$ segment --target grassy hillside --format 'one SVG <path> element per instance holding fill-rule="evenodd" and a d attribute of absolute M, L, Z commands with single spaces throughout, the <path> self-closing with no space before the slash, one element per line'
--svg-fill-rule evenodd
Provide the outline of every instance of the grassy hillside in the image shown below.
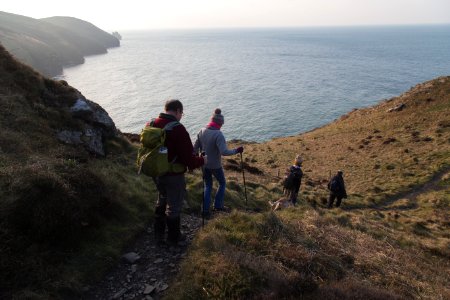
<path fill-rule="evenodd" d="M 56 25 L 68 31 L 74 32 L 80 36 L 85 37 L 89 39 L 94 43 L 100 43 L 104 48 L 116 47 L 120 46 L 120 42 L 117 38 L 110 34 L 109 34 L 90 23 L 76 18 L 70 17 L 66 17 L 59 16 L 55 17 L 45 18 L 39 20 L 41 20 Z"/>
<path fill-rule="evenodd" d="M 119 41 L 111 35 L 84 21 L 73 18 L 60 18 L 58 17 L 40 20 L 4 12 L 0 12 L 0 43 L 11 53 L 17 58 L 47 76 L 54 76 L 62 73 L 62 67 L 77 64 L 83 63 L 86 55 L 106 53 L 106 48 L 120 45 Z"/>
<path fill-rule="evenodd" d="M 304 175 L 299 206 L 274 213 L 250 214 L 238 211 L 210 222 L 198 236 L 178 278 L 176 288 L 171 290 L 170 298 L 206 299 L 251 298 L 276 299 L 280 298 L 329 299 L 402 299 L 407 298 L 446 299 L 450 297 L 449 281 L 450 259 L 449 211 L 450 195 L 450 77 L 443 77 L 416 86 L 402 95 L 385 101 L 376 106 L 353 111 L 327 126 L 296 136 L 276 139 L 262 144 L 247 144 L 244 153 L 246 164 L 253 173 L 247 172 L 247 183 L 255 188 L 249 197 L 262 201 L 275 200 L 281 196 L 281 177 L 298 152 L 304 157 Z M 349 196 L 339 209 L 326 209 L 324 203 L 328 194 L 326 187 L 330 174 L 334 174 L 339 168 L 343 170 Z M 227 159 L 228 179 L 232 186 L 242 186 L 241 175 L 236 171 L 236 160 Z M 402 111 L 388 111 L 402 104 L 406 105 Z"/>
<path fill-rule="evenodd" d="M 409 298 L 442 299 L 450 298 L 449 282 L 450 256 L 449 214 L 450 192 L 450 77 L 444 77 L 418 85 L 404 94 L 370 108 L 355 110 L 329 125 L 297 136 L 275 139 L 265 143 L 249 143 L 245 144 L 244 161 L 248 204 L 245 200 L 239 156 L 224 159 L 228 185 L 225 202 L 236 210 L 214 218 L 198 233 L 175 284 L 171 284 L 167 298 L 274 299 L 282 298 L 327 299 L 400 299 Z M 64 82 L 49 80 L 13 58 L 0 46 L 0 299 L 19 298 L 80 298 L 82 288 L 102 277 L 108 268 L 116 263 L 124 246 L 151 221 L 155 194 L 154 186 L 148 178 L 136 176 L 134 164 L 136 148 L 120 136 L 104 139 L 107 156 L 99 159 L 82 147 L 63 144 L 56 137 L 57 130 L 78 130 L 84 125 L 70 113 L 70 108 L 81 94 Z M 274 213 L 269 212 L 267 201 L 280 198 L 282 174 L 298 152 L 304 157 L 304 173 L 299 206 Z M 349 196 L 340 209 L 327 210 L 322 202 L 327 198 L 326 181 L 338 169 L 343 169 Z M 187 212 L 199 213 L 202 185 L 200 171 L 187 175 L 189 194 Z M 401 104 L 405 105 L 403 110 L 387 112 Z"/>
<path fill-rule="evenodd" d="M 83 125 L 80 120 L 71 116 L 69 107 L 79 98 L 80 93 L 63 82 L 50 80 L 15 60 L 0 45 L 0 267 L 0 299 L 21 298 L 58 298 L 72 295 L 81 289 L 85 282 L 99 278 L 108 267 L 119 257 L 122 247 L 133 239 L 134 234 L 141 231 L 151 216 L 149 199 L 153 193 L 153 188 L 145 178 L 136 176 L 134 167 L 135 149 L 125 140 L 119 136 L 104 141 L 107 154 L 106 158 L 96 158 L 82 147 L 63 144 L 56 138 L 56 131 L 62 129 L 75 130 Z"/>

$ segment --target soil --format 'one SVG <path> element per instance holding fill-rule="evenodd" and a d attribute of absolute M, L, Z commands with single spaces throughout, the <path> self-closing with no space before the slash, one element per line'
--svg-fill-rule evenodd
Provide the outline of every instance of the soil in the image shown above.
<path fill-rule="evenodd" d="M 162 298 L 172 284 L 176 274 L 179 273 L 180 263 L 185 256 L 188 246 L 192 241 L 196 232 L 202 227 L 202 219 L 194 215 L 189 215 L 183 214 L 181 217 L 182 231 L 186 236 L 186 241 L 181 246 L 171 247 L 167 245 L 158 245 L 154 237 L 153 228 L 151 223 L 147 229 L 124 254 L 128 254 L 133 258 L 128 260 L 123 257 L 114 269 L 109 272 L 102 281 L 98 283 L 93 287 L 86 287 L 82 299 L 147 299 L 149 300 Z"/>

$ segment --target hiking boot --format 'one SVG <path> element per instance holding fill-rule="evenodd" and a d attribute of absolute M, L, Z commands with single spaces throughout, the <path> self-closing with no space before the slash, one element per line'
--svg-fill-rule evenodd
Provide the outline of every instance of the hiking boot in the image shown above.
<path fill-rule="evenodd" d="M 155 215 L 154 224 L 154 234 L 156 242 L 159 246 L 159 244 L 164 244 L 166 224 L 166 218 L 165 214 L 163 215 Z"/>
<path fill-rule="evenodd" d="M 187 238 L 185 234 L 180 233 L 180 234 L 176 240 L 168 239 L 167 240 L 165 243 L 167 245 L 171 247 L 185 246 Z"/>
<path fill-rule="evenodd" d="M 223 206 L 225 207 L 218 208 L 214 208 L 214 211 L 217 212 L 231 212 L 231 209 L 229 207 Z"/>
<path fill-rule="evenodd" d="M 181 233 L 180 228 L 180 216 L 173 218 L 167 218 L 168 235 L 166 243 L 170 246 L 182 246 L 183 242 L 187 240 L 185 235 Z"/>
<path fill-rule="evenodd" d="M 205 220 L 210 220 L 211 218 L 211 214 L 208 210 L 208 212 L 202 212 L 202 218 L 207 219 Z"/>

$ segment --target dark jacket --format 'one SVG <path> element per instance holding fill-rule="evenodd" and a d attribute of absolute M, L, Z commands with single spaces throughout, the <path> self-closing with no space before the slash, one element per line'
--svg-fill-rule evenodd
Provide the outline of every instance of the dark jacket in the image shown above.
<path fill-rule="evenodd" d="M 288 169 L 286 177 L 284 183 L 284 188 L 288 190 L 294 190 L 296 194 L 297 192 L 298 194 L 303 174 L 301 167 L 297 166 L 298 165 L 293 165 Z"/>
<path fill-rule="evenodd" d="M 330 193 L 332 193 L 340 197 L 346 198 L 347 196 L 344 180 L 341 174 L 337 174 L 330 180 L 328 184 L 328 188 L 330 191 Z"/>
<path fill-rule="evenodd" d="M 204 164 L 204 158 L 193 155 L 193 148 L 191 140 L 189 134 L 186 130 L 184 126 L 180 123 L 181 124 L 176 126 L 171 130 L 167 131 L 166 136 L 165 145 L 168 149 L 168 157 L 169 161 L 173 161 L 176 156 L 175 162 L 179 163 L 184 165 L 191 170 L 200 167 Z M 169 114 L 161 113 L 153 122 L 154 127 L 162 128 L 170 122 L 177 121 L 175 117 Z"/>

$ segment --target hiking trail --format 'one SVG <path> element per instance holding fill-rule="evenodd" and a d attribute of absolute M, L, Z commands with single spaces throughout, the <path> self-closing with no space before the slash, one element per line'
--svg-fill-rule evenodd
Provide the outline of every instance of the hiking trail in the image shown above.
<path fill-rule="evenodd" d="M 186 256 L 186 252 L 196 233 L 202 224 L 202 219 L 194 215 L 182 214 L 181 219 L 181 224 L 182 231 L 186 236 L 186 242 L 183 246 L 175 247 L 170 247 L 166 245 L 161 246 L 156 243 L 153 230 L 153 223 L 149 224 L 146 231 L 139 236 L 132 245 L 125 250 L 121 259 L 103 279 L 92 287 L 86 287 L 82 299 L 144 299 L 148 300 L 155 299 L 160 299 L 173 283 L 173 279 L 179 271 L 181 260 Z"/>
<path fill-rule="evenodd" d="M 405 210 L 414 209 L 418 207 L 417 198 L 422 194 L 432 191 L 437 191 L 446 189 L 449 186 L 440 185 L 440 183 L 450 176 L 450 166 L 447 166 L 438 172 L 434 174 L 430 180 L 421 185 L 415 187 L 411 190 L 399 193 L 386 199 L 385 201 L 379 204 L 375 204 L 368 206 L 364 207 L 360 207 L 344 206 L 342 209 L 350 211 L 351 210 L 358 210 L 371 209 L 384 211 L 389 210 Z M 407 200 L 407 204 L 402 206 L 392 207 L 390 206 L 401 200 Z"/>

